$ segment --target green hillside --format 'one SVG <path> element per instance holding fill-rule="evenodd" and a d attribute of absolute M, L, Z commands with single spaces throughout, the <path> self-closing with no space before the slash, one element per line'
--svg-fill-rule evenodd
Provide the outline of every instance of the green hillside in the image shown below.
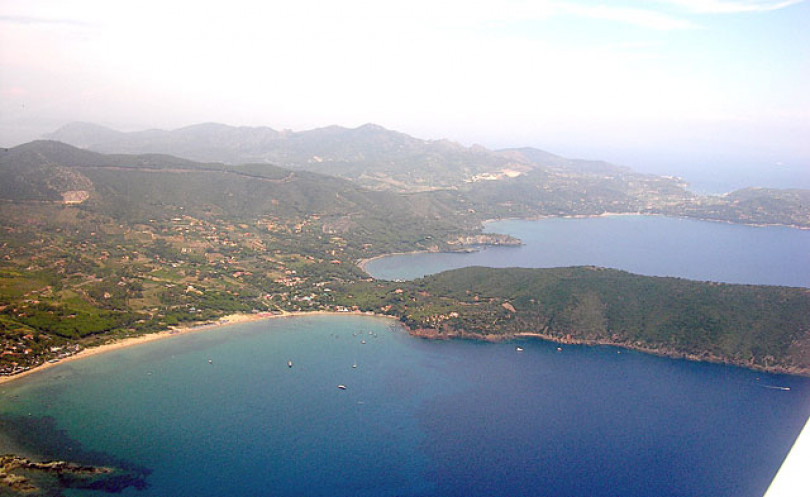
<path fill-rule="evenodd" d="M 372 255 L 392 251 L 424 249 L 442 239 L 475 227 L 478 222 L 458 220 L 449 206 L 387 192 L 369 191 L 349 181 L 305 171 L 293 171 L 266 164 L 231 166 L 214 163 L 204 164 L 165 155 L 104 155 L 75 148 L 58 142 L 40 141 L 13 148 L 0 155 L 0 174 L 3 178 L 0 201 L 50 201 L 71 204 L 70 193 L 80 200 L 74 201 L 80 210 L 100 214 L 124 223 L 148 223 L 152 220 L 169 220 L 186 214 L 202 219 L 254 223 L 262 218 L 299 222 L 316 216 L 325 233 L 352 233 L 352 240 L 359 246 L 371 244 L 373 248 L 362 255 Z M 428 245 L 424 240 L 435 240 Z"/>
<path fill-rule="evenodd" d="M 726 362 L 750 367 L 769 368 L 810 374 L 810 289 L 709 283 L 672 278 L 647 277 L 616 270 L 588 267 L 548 269 L 509 269 L 467 268 L 450 271 L 405 283 L 379 283 L 375 285 L 351 285 L 344 289 L 349 296 L 342 302 L 357 305 L 359 309 L 395 315 L 418 334 L 440 338 L 458 337 L 500 339 L 533 333 L 560 342 L 614 344 L 679 357 Z"/>

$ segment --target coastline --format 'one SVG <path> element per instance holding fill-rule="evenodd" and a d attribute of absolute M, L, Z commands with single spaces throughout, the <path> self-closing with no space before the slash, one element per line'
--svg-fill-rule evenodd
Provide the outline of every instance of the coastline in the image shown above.
<path fill-rule="evenodd" d="M 571 219 L 613 216 L 625 216 L 648 215 L 641 213 L 612 213 L 606 212 L 601 214 L 587 215 L 569 215 L 565 216 L 545 215 L 540 215 L 528 217 L 509 217 L 494 219 L 486 219 L 481 222 L 482 228 L 485 228 L 487 224 L 501 221 L 512 220 L 523 220 L 527 221 L 558 218 L 563 219 Z M 429 250 L 417 250 L 413 251 L 386 253 L 367 258 L 355 260 L 355 265 L 364 272 L 368 273 L 366 266 L 373 261 L 389 257 L 430 253 L 456 253 L 459 251 L 447 250 L 439 250 L 435 251 Z"/>
<path fill-rule="evenodd" d="M 85 359 L 97 355 L 187 334 L 207 331 L 236 324 L 279 318 L 285 318 L 301 316 L 358 314 L 379 317 L 392 317 L 375 314 L 362 313 L 357 311 L 342 312 L 330 311 L 304 311 L 290 312 L 282 311 L 281 315 L 267 312 L 255 313 L 236 313 L 225 316 L 214 322 L 194 323 L 157 332 L 122 339 L 118 339 L 96 346 L 85 348 L 73 355 L 61 359 L 57 362 L 47 362 L 18 374 L 0 377 L 0 386 L 28 376 L 60 365 L 64 363 Z"/>
<path fill-rule="evenodd" d="M 598 214 L 545 215 L 538 215 L 523 217 L 509 217 L 486 219 L 481 221 L 481 228 L 485 230 L 487 225 L 496 222 L 513 220 L 518 221 L 534 221 L 550 219 L 583 219 L 609 217 L 652 216 L 727 224 L 754 227 L 759 228 L 778 227 L 801 230 L 810 230 L 810 226 L 806 226 L 790 224 L 780 224 L 744 223 L 727 220 L 671 214 L 638 212 L 605 212 Z M 368 274 L 366 267 L 370 262 L 380 259 L 395 256 L 429 253 L 455 253 L 453 250 L 417 250 L 413 251 L 385 253 L 368 258 L 356 260 L 355 265 Z"/>
<path fill-rule="evenodd" d="M 633 216 L 652 216 L 719 223 L 762 228 L 771 227 L 780 227 L 801 230 L 810 230 L 810 226 L 797 225 L 793 224 L 769 223 L 747 223 L 721 219 L 673 214 L 646 212 L 604 212 L 600 214 L 581 214 L 559 215 L 539 215 L 523 217 L 507 217 L 482 220 L 483 227 L 487 224 L 502 221 L 514 220 L 519 221 L 530 221 L 552 219 L 582 219 L 606 217 Z M 397 254 L 385 254 L 388 255 L 399 255 Z"/>
<path fill-rule="evenodd" d="M 473 332 L 463 332 L 441 333 L 434 329 L 411 329 L 406 326 L 406 330 L 412 336 L 429 340 L 473 340 L 494 343 L 504 342 L 524 338 L 536 338 L 547 342 L 565 345 L 579 345 L 591 347 L 598 346 L 608 346 L 656 356 L 697 362 L 727 365 L 772 374 L 780 374 L 806 377 L 810 378 L 810 368 L 793 367 L 778 365 L 764 366 L 738 361 L 709 353 L 703 354 L 694 354 L 673 350 L 650 347 L 621 342 L 616 342 L 604 339 L 588 339 L 559 337 L 538 332 L 523 332 L 507 335 L 498 335 Z"/>
<path fill-rule="evenodd" d="M 384 258 L 394 256 L 409 255 L 427 253 L 433 253 L 428 250 L 415 250 L 417 251 L 401 252 L 387 253 L 378 255 L 373 257 L 362 259 L 355 261 L 355 265 L 362 270 L 367 273 L 369 272 L 366 269 L 367 264 L 373 261 Z"/>
<path fill-rule="evenodd" d="M 410 336 L 430 340 L 441 340 L 464 339 L 495 343 L 524 338 L 537 338 L 548 342 L 569 345 L 600 346 L 610 346 L 668 358 L 728 365 L 767 373 L 792 375 L 810 377 L 810 369 L 778 365 L 766 366 L 752 364 L 708 353 L 699 355 L 602 339 L 565 338 L 538 332 L 523 332 L 507 335 L 497 335 L 473 332 L 440 333 L 437 329 L 413 329 L 404 324 L 395 316 L 380 314 L 370 311 L 301 311 L 291 312 L 283 311 L 279 314 L 266 312 L 254 313 L 237 313 L 224 316 L 215 322 L 197 323 L 134 337 L 115 340 L 101 345 L 83 349 L 79 352 L 54 363 L 47 362 L 29 370 L 12 376 L 0 377 L 0 386 L 67 362 L 85 359 L 97 355 L 186 334 L 208 331 L 236 324 L 272 319 L 324 315 L 356 315 L 392 319 L 401 324 Z"/>

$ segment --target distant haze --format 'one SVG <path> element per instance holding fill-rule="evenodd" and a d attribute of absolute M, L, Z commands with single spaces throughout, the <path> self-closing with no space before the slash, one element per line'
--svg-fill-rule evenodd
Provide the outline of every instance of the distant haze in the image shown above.
<path fill-rule="evenodd" d="M 169 129 L 205 122 L 305 130 L 335 124 L 353 128 L 369 121 L 425 139 L 447 138 L 468 145 L 479 143 L 489 148 L 533 146 L 569 157 L 603 159 L 646 171 L 712 179 L 716 170 L 730 185 L 809 186 L 810 171 L 810 2 L 801 0 L 677 0 L 596 2 L 575 0 L 491 1 L 319 1 L 277 2 L 144 1 L 124 4 L 97 0 L 0 0 L 0 145 L 9 146 L 33 140 L 71 121 L 93 122 L 122 130 Z M 705 190 L 723 190 L 727 187 L 703 182 Z"/>

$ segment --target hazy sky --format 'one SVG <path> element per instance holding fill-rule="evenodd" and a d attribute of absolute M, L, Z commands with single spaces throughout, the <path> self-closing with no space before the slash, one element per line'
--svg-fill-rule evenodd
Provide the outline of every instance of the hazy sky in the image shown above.
<path fill-rule="evenodd" d="M 449 138 L 467 145 L 479 143 L 491 148 L 530 145 L 566 155 L 618 159 L 626 163 L 658 157 L 671 162 L 701 156 L 810 165 L 810 0 L 663 0 L 653 1 L 507 0 L 219 1 L 191 0 L 0 0 L 0 144 L 7 146 L 34 139 L 72 120 L 90 121 L 119 129 L 174 128 L 205 121 L 301 130 L 333 124 L 354 127 L 370 121 L 423 138 Z"/>

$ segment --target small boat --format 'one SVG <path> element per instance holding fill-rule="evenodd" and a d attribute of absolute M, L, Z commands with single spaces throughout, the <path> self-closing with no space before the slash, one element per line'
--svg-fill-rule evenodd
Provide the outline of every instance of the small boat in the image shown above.
<path fill-rule="evenodd" d="M 790 387 L 778 386 L 768 385 L 764 385 L 765 388 L 783 391 L 789 391 L 791 390 Z"/>
<path fill-rule="evenodd" d="M 209 364 L 213 364 L 213 362 L 210 358 L 208 361 Z"/>
<path fill-rule="evenodd" d="M 357 364 L 355 362 L 352 366 L 352 368 L 357 368 Z"/>
<path fill-rule="evenodd" d="M 288 360 L 288 364 L 287 362 L 288 368 L 292 368 L 293 366 L 293 362 L 290 360 Z"/>
<path fill-rule="evenodd" d="M 362 339 L 361 344 L 365 344 L 366 342 L 367 341 L 363 340 Z"/>
<path fill-rule="evenodd" d="M 557 350 L 559 352 L 561 352 L 563 349 L 561 347 L 557 347 L 556 351 Z"/>
<path fill-rule="evenodd" d="M 522 352 L 524 351 L 523 347 L 518 346 L 515 348 L 516 352 Z"/>
<path fill-rule="evenodd" d="M 341 390 L 345 390 L 348 388 L 344 385 L 340 384 L 341 385 L 337 385 L 337 388 Z"/>

